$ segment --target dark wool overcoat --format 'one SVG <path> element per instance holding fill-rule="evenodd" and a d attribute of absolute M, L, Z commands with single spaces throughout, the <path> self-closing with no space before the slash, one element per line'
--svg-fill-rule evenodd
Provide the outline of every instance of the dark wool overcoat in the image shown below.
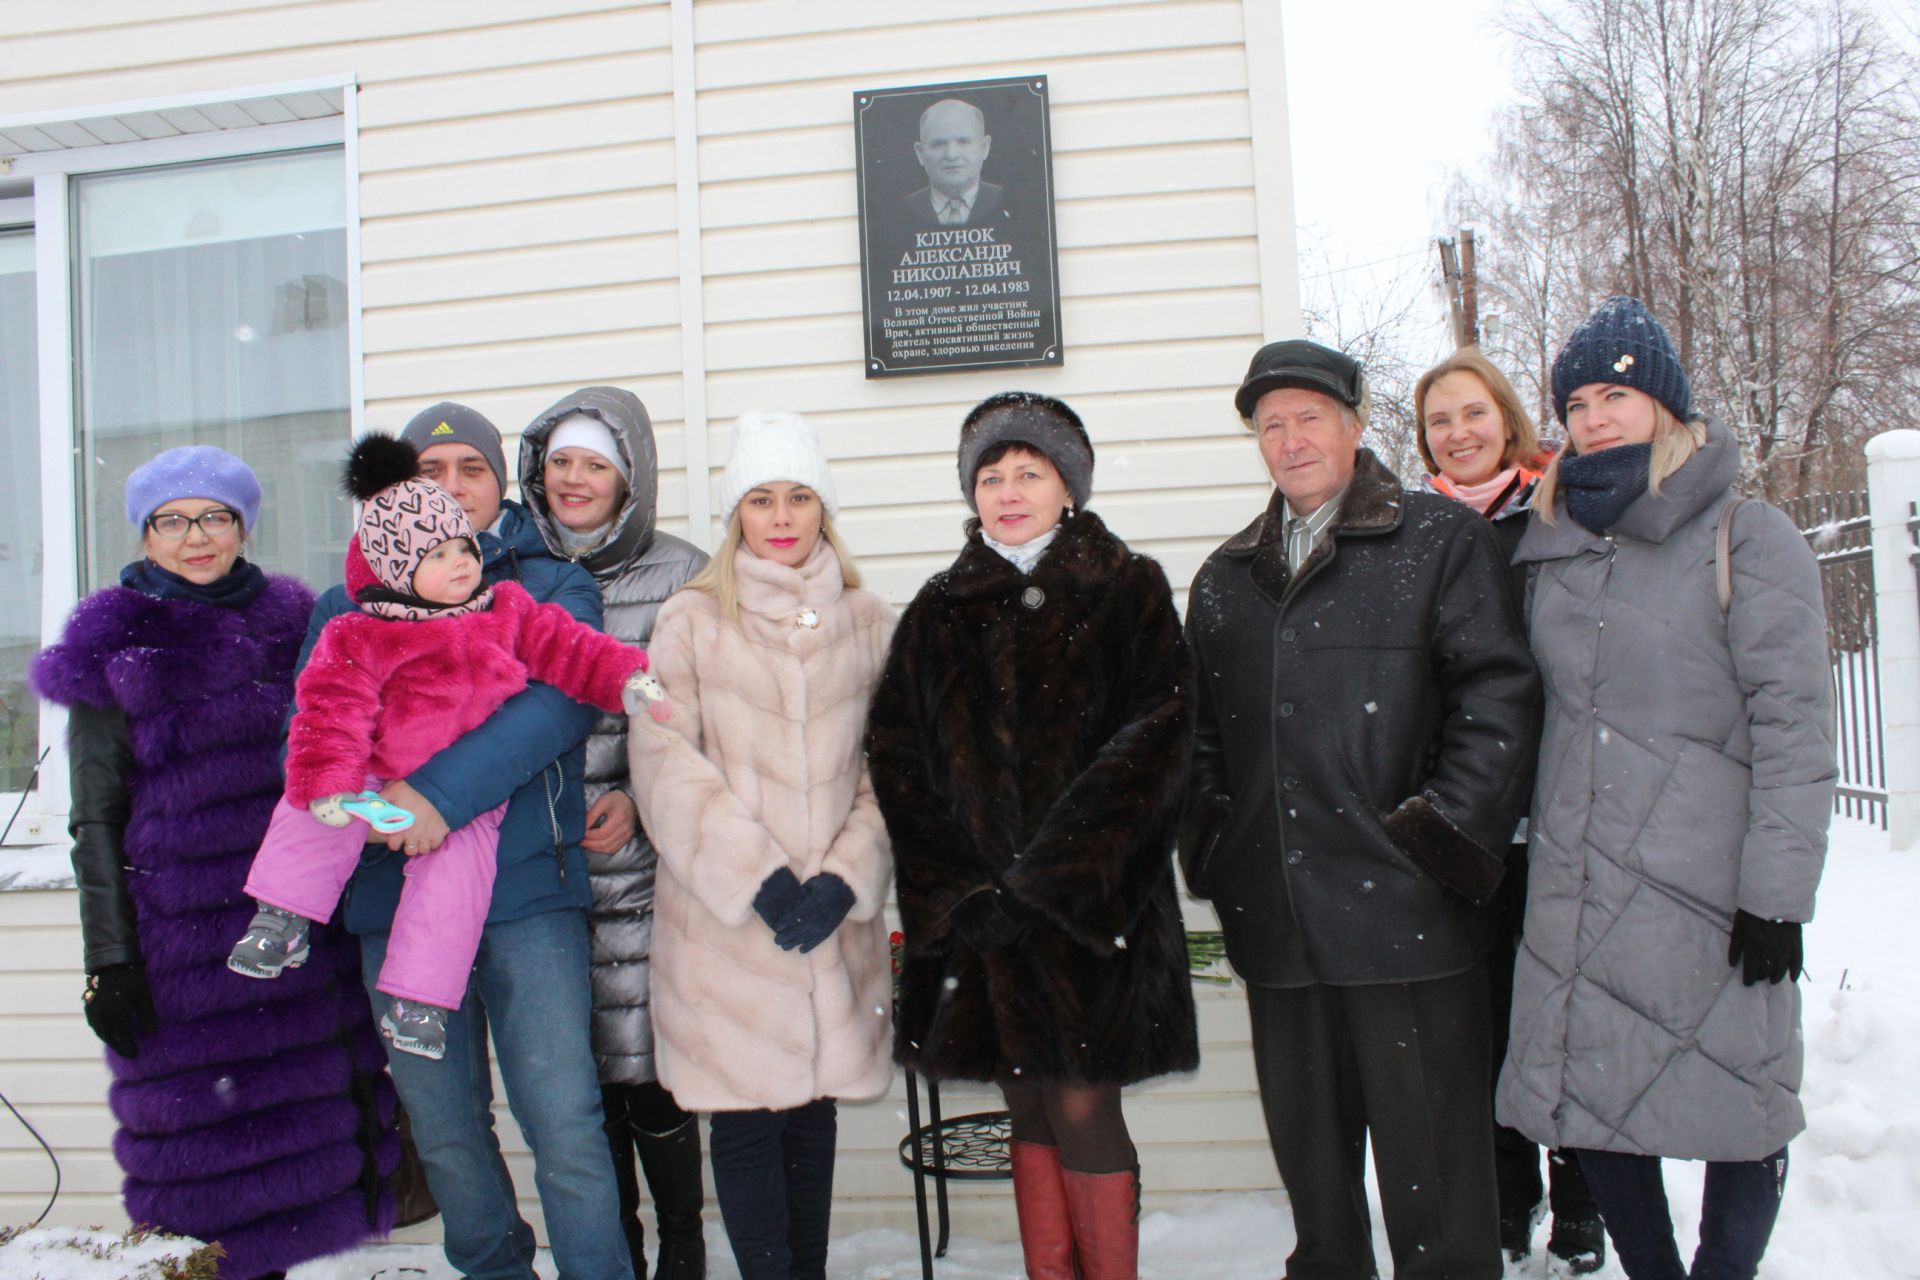
<path fill-rule="evenodd" d="M 935 1078 L 1126 1083 L 1198 1067 L 1195 1014 L 1171 853 L 1191 747 L 1190 664 L 1165 574 L 1154 560 L 1134 554 L 1090 512 L 1070 517 L 1028 577 L 983 543 L 976 521 L 956 563 L 927 583 L 902 618 L 870 719 L 869 746 L 873 782 L 894 846 L 904 946 L 895 1038 L 896 1060 Z M 974 894 L 1008 894 L 1027 932 L 1012 946 L 977 947 L 955 928 L 955 912 Z"/>
<path fill-rule="evenodd" d="M 1192 812 L 1180 846 L 1190 890 L 1215 902 L 1234 969 L 1249 983 L 1278 987 L 1408 982 L 1465 973 L 1485 954 L 1491 940 L 1491 913 L 1454 887 L 1487 867 L 1499 871 L 1530 794 L 1539 724 L 1538 683 L 1507 568 L 1489 522 L 1451 498 L 1403 490 L 1395 476 L 1363 448 L 1338 515 L 1295 575 L 1286 569 L 1283 497 L 1277 490 L 1266 512 L 1207 558 L 1193 584 L 1187 624 L 1199 678 Z"/>
<path fill-rule="evenodd" d="M 87 967 L 144 963 L 159 1023 L 131 1059 L 108 1051 L 110 1108 L 121 1127 L 114 1140 L 129 1218 L 225 1246 L 221 1276 L 252 1277 L 351 1248 L 389 1230 L 395 1213 L 385 1179 L 397 1162 L 392 1089 L 360 976 L 358 945 L 341 931 L 317 927 L 307 963 L 268 983 L 230 972 L 224 960 L 256 910 L 242 886 L 282 787 L 279 748 L 313 596 L 295 580 L 275 577 L 258 597 L 240 610 L 152 597 L 123 587 L 106 588 L 79 603 L 60 642 L 35 657 L 30 680 L 39 696 L 74 709 L 76 771 L 74 821 Z"/>

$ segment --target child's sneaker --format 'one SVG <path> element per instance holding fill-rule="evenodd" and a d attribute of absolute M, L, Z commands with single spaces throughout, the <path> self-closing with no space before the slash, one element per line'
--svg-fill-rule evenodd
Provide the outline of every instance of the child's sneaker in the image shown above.
<path fill-rule="evenodd" d="M 380 1031 L 397 1050 L 438 1061 L 444 1058 L 447 1046 L 446 1020 L 448 1010 L 394 997 L 388 1010 L 381 1018 Z"/>
<path fill-rule="evenodd" d="M 249 977 L 268 979 L 277 978 L 283 969 L 300 966 L 309 956 L 310 921 L 277 907 L 261 903 L 246 933 L 234 946 L 226 962 L 230 970 Z"/>

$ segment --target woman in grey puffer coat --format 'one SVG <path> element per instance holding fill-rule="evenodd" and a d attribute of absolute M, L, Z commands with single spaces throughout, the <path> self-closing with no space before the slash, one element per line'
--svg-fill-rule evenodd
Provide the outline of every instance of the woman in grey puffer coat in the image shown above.
<path fill-rule="evenodd" d="M 604 716 L 588 739 L 586 759 L 587 849 L 593 900 L 589 915 L 592 948 L 593 1040 L 625 1230 L 636 1276 L 645 1279 L 636 1154 L 655 1205 L 659 1242 L 655 1280 L 704 1277 L 703 1189 L 698 1127 L 656 1080 L 649 998 L 649 970 L 656 858 L 629 795 L 626 717 Z M 646 644 L 661 603 L 708 562 L 705 552 L 656 528 L 657 457 L 649 415 L 635 395 L 613 387 L 587 387 L 564 397 L 531 422 L 522 434 L 519 471 L 524 502 L 553 553 L 586 567 L 603 592 L 605 632 L 628 643 Z"/>
<path fill-rule="evenodd" d="M 1636 300 L 1614 298 L 1576 331 L 1554 364 L 1552 388 L 1570 447 L 1536 492 L 1535 515 L 1515 558 L 1535 568 L 1528 614 L 1548 701 L 1531 833 L 1529 895 L 1497 1116 L 1535 1141 L 1577 1151 L 1621 1261 L 1633 1280 L 1686 1277 L 1672 1234 L 1658 1156 L 1708 1161 L 1696 1277 L 1752 1277 L 1777 1214 L 1789 1140 L 1801 1131 L 1800 927 L 1812 914 L 1833 797 L 1832 697 L 1818 568 L 1803 538 L 1783 512 L 1733 493 L 1739 447 L 1721 423 L 1691 419 L 1690 388 L 1664 331 Z M 1733 503 L 1726 606 L 1717 580 L 1722 512 Z"/>

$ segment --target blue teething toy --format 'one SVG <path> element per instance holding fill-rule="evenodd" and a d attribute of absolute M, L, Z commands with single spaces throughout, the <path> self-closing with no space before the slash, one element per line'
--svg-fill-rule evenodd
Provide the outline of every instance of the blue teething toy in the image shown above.
<path fill-rule="evenodd" d="M 384 834 L 391 834 L 406 830 L 414 825 L 415 817 L 410 811 L 383 801 L 375 791 L 367 790 L 340 801 L 341 809 L 365 819 L 374 830 Z"/>

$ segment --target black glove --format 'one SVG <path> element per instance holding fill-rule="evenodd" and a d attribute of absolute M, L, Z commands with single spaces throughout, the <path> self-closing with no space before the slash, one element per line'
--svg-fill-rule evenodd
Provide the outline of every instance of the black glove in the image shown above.
<path fill-rule="evenodd" d="M 1804 970 L 1802 926 L 1799 922 L 1766 920 L 1742 910 L 1736 910 L 1728 953 L 1728 964 L 1740 965 L 1743 984 L 1750 987 L 1764 979 L 1775 986 L 1788 977 L 1797 980 Z"/>
<path fill-rule="evenodd" d="M 775 940 L 782 948 L 807 953 L 825 941 L 838 927 L 854 904 L 855 894 L 841 877 L 828 871 L 814 875 L 801 887 L 799 898 L 775 927 Z"/>
<path fill-rule="evenodd" d="M 970 946 L 983 951 L 1011 948 L 1025 936 L 1031 919 L 1030 911 L 1002 890 L 995 888 L 976 892 L 962 901 L 954 910 L 952 918 L 953 930 Z"/>
<path fill-rule="evenodd" d="M 768 926 L 777 933 L 782 919 L 799 901 L 803 887 L 791 869 L 783 866 L 771 874 L 764 880 L 753 901 L 753 908 Z"/>
<path fill-rule="evenodd" d="M 89 975 L 83 997 L 83 1008 L 89 1026 L 101 1041 L 122 1057 L 132 1058 L 138 1055 L 138 1037 L 152 1033 L 157 1027 L 157 1018 L 144 966 L 136 962 L 106 966 Z"/>

